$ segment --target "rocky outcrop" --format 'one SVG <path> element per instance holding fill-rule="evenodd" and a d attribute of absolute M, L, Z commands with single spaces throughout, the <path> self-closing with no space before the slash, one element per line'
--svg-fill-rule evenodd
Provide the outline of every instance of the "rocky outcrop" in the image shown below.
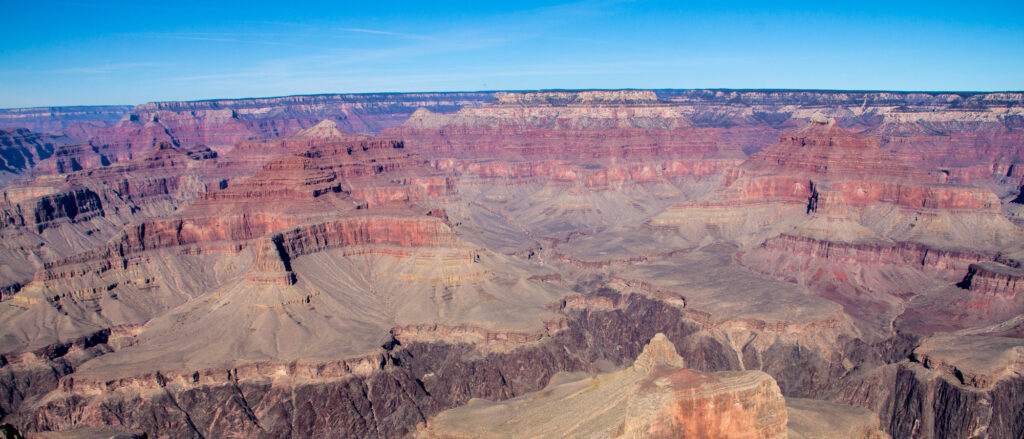
<path fill-rule="evenodd" d="M 343 132 L 375 134 L 386 128 L 397 125 L 417 108 L 427 108 L 440 112 L 450 112 L 466 105 L 471 105 L 490 100 L 491 93 L 408 93 L 404 94 L 345 94 L 294 96 L 271 98 L 180 102 L 157 102 L 137 106 L 125 117 L 125 121 L 150 121 L 164 127 L 175 142 L 184 146 L 204 144 L 212 146 L 232 145 L 240 141 L 278 137 L 295 133 L 327 119 L 334 121 Z"/>
<path fill-rule="evenodd" d="M 940 184 L 934 177 L 902 162 L 890 153 L 878 147 L 876 138 L 846 131 L 831 119 L 820 119 L 786 134 L 775 144 L 752 155 L 736 169 L 725 173 L 724 186 L 702 199 L 677 204 L 651 220 L 651 225 L 675 227 L 690 234 L 713 226 L 718 238 L 743 240 L 762 232 L 771 236 L 771 231 L 805 235 L 818 239 L 849 242 L 896 240 L 969 247 L 997 247 L 1016 239 L 1018 231 L 1001 215 L 999 198 L 989 189 Z M 949 224 L 956 222 L 978 224 L 971 228 L 954 228 Z M 757 209 L 756 215 L 741 214 L 742 209 Z"/>
<path fill-rule="evenodd" d="M 0 355 L 0 417 L 14 413 L 24 401 L 56 389 L 61 378 L 71 373 L 84 362 L 110 352 L 133 344 L 136 328 L 126 326 L 104 329 L 91 334 L 64 342 L 45 346 L 28 352 L 15 353 L 7 352 Z"/>
<path fill-rule="evenodd" d="M 88 189 L 82 188 L 69 191 L 42 196 L 26 202 L 16 203 L 5 203 L 9 206 L 2 211 L 3 219 L 3 227 L 30 227 L 39 233 L 51 226 L 53 222 L 59 219 L 66 219 L 72 222 L 102 214 L 103 204 L 98 194 Z"/>
<path fill-rule="evenodd" d="M 1010 267 L 993 261 L 971 264 L 968 268 L 967 273 L 963 279 L 958 285 L 962 288 L 979 293 L 1003 297 L 1007 299 L 1016 299 L 1024 290 L 1024 270 L 1018 267 Z"/>
<path fill-rule="evenodd" d="M 535 341 L 514 341 L 512 349 L 483 349 L 470 344 L 452 344 L 399 335 L 377 354 L 333 363 L 273 363 L 196 371 L 163 371 L 142 377 L 97 381 L 69 376 L 60 381 L 70 387 L 15 411 L 33 415 L 7 418 L 26 431 L 61 430 L 77 425 L 120 425 L 137 431 L 166 432 L 172 437 L 213 436 L 242 431 L 253 437 L 276 437 L 286 430 L 303 436 L 319 434 L 339 436 L 394 437 L 413 432 L 419 422 L 430 426 L 429 417 L 477 398 L 504 400 L 542 389 L 557 371 L 596 372 L 594 364 L 628 365 L 643 352 L 645 344 L 657 331 L 664 331 L 688 366 L 702 371 L 737 369 L 736 353 L 701 330 L 700 324 L 681 316 L 679 307 L 635 295 L 624 297 L 603 293 L 586 297 L 610 299 L 608 306 L 577 306 L 565 308 L 566 327 Z M 798 382 L 787 376 L 784 393 L 820 397 L 839 392 L 834 398 L 872 407 L 889 399 L 884 382 L 862 382 L 862 374 L 853 374 L 840 383 L 829 378 L 828 363 L 837 368 L 835 379 L 845 374 L 842 364 L 849 361 L 867 370 L 879 364 L 871 355 L 892 350 L 880 364 L 906 357 L 895 342 L 871 347 L 858 340 L 838 342 L 844 353 L 838 358 L 822 358 L 815 349 L 778 343 L 756 355 L 773 375 L 786 377 L 775 365 L 805 378 Z M 998 384 L 990 400 L 1004 421 L 1015 410 L 1014 394 Z M 914 415 L 954 423 L 957 415 L 937 405 L 920 405 Z M 882 410 L 885 429 L 915 423 L 904 414 L 892 415 L 892 402 Z M 665 371 L 658 361 L 638 361 L 645 370 Z M 756 372 L 728 373 L 721 376 L 742 376 L 772 378 Z M 1019 431 L 1019 426 L 1000 424 L 1000 431 Z M 868 401 L 857 398 L 867 390 L 874 397 Z M 26 395 L 33 394 L 22 387 L 11 386 Z M 685 393 L 699 399 L 701 392 Z"/>
<path fill-rule="evenodd" d="M 421 201 L 454 193 L 454 185 L 450 177 L 433 170 L 424 159 L 408 151 L 401 140 L 352 135 L 338 131 L 335 123 L 326 121 L 309 130 L 287 138 L 259 143 L 253 142 L 241 145 L 228 156 L 228 163 L 234 167 L 246 167 L 262 162 L 259 158 L 253 159 L 253 154 L 265 147 L 279 151 L 285 156 L 267 160 L 260 171 L 250 178 L 232 184 L 225 190 L 208 192 L 205 197 L 208 202 L 233 201 L 250 203 L 270 197 L 294 199 L 314 198 L 332 192 L 340 192 L 362 201 L 363 207 L 378 206 L 396 202 Z"/>
<path fill-rule="evenodd" d="M 908 359 L 876 370 L 859 385 L 852 384 L 837 390 L 832 399 L 872 409 L 878 413 L 883 427 L 892 437 L 929 438 L 1017 437 L 1024 427 L 1017 414 L 1024 410 L 1024 399 L 1015 395 L 1024 383 L 1019 373 L 1024 347 L 1019 339 L 1005 337 L 942 335 L 924 339 Z"/>
<path fill-rule="evenodd" d="M 1018 377 L 1024 369 L 1024 343 L 1019 339 L 1003 337 L 979 336 L 938 335 L 924 339 L 911 358 L 926 368 L 941 372 L 947 377 L 951 377 L 961 384 L 982 389 L 990 389 L 1004 379 Z"/>
<path fill-rule="evenodd" d="M 813 122 L 800 129 L 784 135 L 780 142 L 753 155 L 743 165 L 744 172 L 766 178 L 777 175 L 804 175 L 810 182 L 817 201 L 814 211 L 841 212 L 845 206 L 860 207 L 879 202 L 891 203 L 910 209 L 926 209 L 994 210 L 999 208 L 998 200 L 990 191 L 970 188 L 938 186 L 933 178 L 914 167 L 905 164 L 878 146 L 876 138 L 858 135 L 843 130 L 834 121 Z"/>
<path fill-rule="evenodd" d="M 933 248 L 925 245 L 911 242 L 897 242 L 893 243 L 877 242 L 854 243 L 836 242 L 783 234 L 764 241 L 760 246 L 764 251 L 785 253 L 832 261 L 836 263 L 861 266 L 866 265 L 888 265 L 904 267 L 919 267 L 935 269 L 954 275 L 961 273 L 970 266 L 980 262 L 994 260 L 998 254 L 981 251 L 962 249 L 958 250 Z"/>
<path fill-rule="evenodd" d="M 681 109 L 659 101 L 651 91 L 618 91 L 502 93 L 494 104 L 465 108 L 449 116 L 419 109 L 402 126 L 387 130 L 386 134 L 404 139 L 410 148 L 431 159 L 437 168 L 454 171 L 461 175 L 507 184 L 533 181 L 595 189 L 619 188 L 624 184 L 670 181 L 689 177 L 715 175 L 727 167 L 736 165 L 742 157 L 741 146 L 732 141 L 733 134 L 722 134 L 713 129 L 696 128 Z"/>
<path fill-rule="evenodd" d="M 258 244 L 257 253 L 252 272 L 246 277 L 250 280 L 288 285 L 292 284 L 297 280 L 291 269 L 291 260 L 297 257 L 334 248 L 355 247 L 357 252 L 362 254 L 379 253 L 402 257 L 403 251 L 388 247 L 408 248 L 449 246 L 455 244 L 455 239 L 447 225 L 440 220 L 427 216 L 412 217 L 406 216 L 395 216 L 391 217 L 367 215 L 302 226 L 271 236 Z M 465 259 L 469 260 L 469 255 L 460 255 Z"/>
<path fill-rule="evenodd" d="M 476 400 L 465 407 L 445 412 L 428 421 L 426 428 L 415 435 L 421 438 L 466 438 L 543 437 L 555 434 L 564 437 L 593 437 L 664 438 L 701 436 L 711 438 L 786 438 L 786 406 L 777 386 L 768 375 L 758 372 L 726 372 L 703 374 L 685 369 L 682 360 L 664 334 L 657 334 L 629 368 L 622 371 L 553 384 L 535 395 L 528 395 L 499 404 Z"/>
<path fill-rule="evenodd" d="M 0 176 L 7 174 L 21 174 L 35 166 L 40 161 L 48 158 L 54 153 L 54 149 L 63 139 L 51 136 L 42 135 L 23 128 L 18 129 L 0 130 Z"/>
<path fill-rule="evenodd" d="M 88 171 L 71 172 L 61 178 L 41 177 L 22 185 L 8 188 L 3 194 L 2 227 L 26 227 L 34 229 L 38 233 L 57 224 L 58 219 L 67 219 L 70 223 L 81 222 L 93 217 L 124 211 L 130 213 L 147 207 L 155 201 L 174 204 L 187 204 L 204 191 L 203 171 L 213 171 L 211 161 L 218 155 L 208 148 L 181 149 L 164 142 L 158 149 L 135 160 Z"/>
<path fill-rule="evenodd" d="M 181 146 L 170 134 L 165 126 L 152 121 L 144 122 L 133 120 L 124 120 L 112 126 L 97 128 L 88 135 L 88 141 L 58 147 L 51 158 L 42 162 L 34 170 L 34 174 L 68 173 L 85 169 L 91 169 L 108 165 L 112 163 L 129 161 L 135 157 L 156 150 L 164 143 Z"/>
<path fill-rule="evenodd" d="M 1019 377 L 1000 381 L 994 388 L 984 390 L 963 386 L 950 377 L 939 375 L 915 363 L 900 366 L 895 378 L 895 385 L 891 398 L 901 403 L 892 405 L 887 429 L 893 437 L 922 438 L 1012 437 L 1019 435 L 1022 426 L 1017 415 L 1024 406 L 1024 401 L 1009 395 L 1019 390 L 1024 383 Z"/>
<path fill-rule="evenodd" d="M 36 281 L 47 281 L 72 278 L 89 273 L 102 273 L 112 269 L 126 267 L 135 256 L 143 252 L 166 248 L 183 247 L 179 250 L 187 253 L 202 252 L 204 247 L 214 251 L 239 251 L 247 246 L 247 242 L 275 232 L 295 227 L 268 238 L 275 251 L 260 251 L 256 266 L 264 268 L 278 266 L 274 259 L 285 259 L 326 249 L 349 246 L 388 245 L 401 247 L 442 245 L 453 241 L 447 226 L 437 218 L 400 212 L 393 215 L 365 214 L 297 227 L 301 220 L 276 218 L 264 215 L 245 215 L 215 218 L 181 219 L 150 221 L 130 227 L 115 240 L 106 246 L 60 260 L 48 262 L 36 274 Z M 272 248 L 262 243 L 258 248 Z"/>

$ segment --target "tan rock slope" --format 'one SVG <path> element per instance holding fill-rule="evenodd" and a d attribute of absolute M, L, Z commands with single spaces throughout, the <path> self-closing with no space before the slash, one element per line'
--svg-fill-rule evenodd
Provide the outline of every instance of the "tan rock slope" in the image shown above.
<path fill-rule="evenodd" d="M 500 403 L 475 400 L 464 407 L 446 412 L 429 421 L 425 430 L 417 433 L 420 438 L 542 438 L 548 437 L 585 438 L 665 438 L 688 437 L 727 438 L 785 438 L 787 418 L 784 401 L 772 377 L 760 372 L 727 372 L 704 374 L 686 369 L 671 342 L 662 334 L 657 334 L 645 348 L 632 366 L 622 371 L 570 380 L 552 385 L 537 393 Z"/>
<path fill-rule="evenodd" d="M 671 342 L 662 334 L 656 334 L 630 367 L 617 372 L 587 376 L 565 375 L 541 391 L 499 403 L 474 399 L 466 406 L 444 412 L 433 418 L 415 436 L 419 438 L 455 439 L 472 438 L 796 438 L 802 439 L 821 438 L 881 439 L 890 437 L 879 430 L 878 418 L 869 411 L 841 404 L 799 399 L 783 400 L 773 379 L 757 371 L 704 373 L 686 369 Z"/>

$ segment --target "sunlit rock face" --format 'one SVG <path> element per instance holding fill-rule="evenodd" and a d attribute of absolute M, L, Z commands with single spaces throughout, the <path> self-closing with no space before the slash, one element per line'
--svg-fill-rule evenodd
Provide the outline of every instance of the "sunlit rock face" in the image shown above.
<path fill-rule="evenodd" d="M 571 186 L 582 186 L 596 190 L 633 183 L 656 182 L 687 176 L 713 175 L 730 165 L 735 165 L 743 155 L 738 144 L 722 137 L 716 129 L 695 127 L 682 108 L 659 101 L 651 91 L 585 92 L 501 93 L 494 104 L 465 108 L 449 116 L 420 109 L 398 128 L 387 130 L 388 134 L 404 138 L 411 147 L 436 161 L 436 166 L 484 179 L 512 180 L 539 179 Z"/>
<path fill-rule="evenodd" d="M 581 377 L 565 377 L 562 382 L 550 385 L 539 392 L 500 403 L 474 400 L 465 407 L 444 412 L 427 422 L 427 428 L 417 433 L 420 438 L 459 438 L 482 437 L 496 438 L 561 436 L 566 437 L 603 437 L 656 438 L 696 437 L 719 438 L 786 438 L 787 416 L 785 402 L 774 381 L 766 374 L 754 371 L 705 374 L 686 369 L 674 345 L 660 332 L 645 347 L 632 366 L 618 372 Z"/>
<path fill-rule="evenodd" d="M 182 437 L 605 437 L 874 438 L 1019 437 L 1023 432 L 1020 370 L 1024 331 L 1021 262 L 1024 258 L 1021 143 L 1022 97 L 1019 93 L 919 93 L 693 90 L 594 90 L 580 91 L 334 95 L 0 111 L 3 130 L 4 173 L 0 224 L 0 423 L 27 435 Z"/>

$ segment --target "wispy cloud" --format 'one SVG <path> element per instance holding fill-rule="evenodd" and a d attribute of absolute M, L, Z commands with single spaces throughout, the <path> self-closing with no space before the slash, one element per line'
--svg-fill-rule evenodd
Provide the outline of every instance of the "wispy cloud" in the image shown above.
<path fill-rule="evenodd" d="M 253 44 L 275 46 L 290 46 L 294 47 L 299 45 L 287 41 L 283 41 L 284 38 L 292 37 L 292 34 L 282 33 L 254 32 L 225 32 L 217 33 L 195 32 L 148 32 L 150 33 L 129 34 L 129 36 L 136 37 L 179 40 L 202 41 L 247 44 Z"/>
<path fill-rule="evenodd" d="M 368 34 L 414 39 L 433 39 L 436 37 L 429 35 L 424 35 L 400 32 L 370 29 L 360 28 L 340 28 L 339 30 L 346 32 Z"/>
<path fill-rule="evenodd" d="M 98 65 L 70 67 L 54 69 L 51 72 L 58 73 L 71 73 L 94 74 L 103 74 L 122 71 L 137 70 L 159 67 L 165 67 L 171 64 L 164 62 L 127 62 L 123 63 L 113 63 Z"/>

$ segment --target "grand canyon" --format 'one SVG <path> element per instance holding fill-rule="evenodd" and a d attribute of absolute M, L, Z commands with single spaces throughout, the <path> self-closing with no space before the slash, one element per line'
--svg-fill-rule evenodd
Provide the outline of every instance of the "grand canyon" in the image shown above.
<path fill-rule="evenodd" d="M 1024 438 L 1024 92 L 906 92 L 704 89 L 334 94 L 151 103 L 132 106 L 37 107 L 0 111 L 0 438 L 545 438 Z"/>

